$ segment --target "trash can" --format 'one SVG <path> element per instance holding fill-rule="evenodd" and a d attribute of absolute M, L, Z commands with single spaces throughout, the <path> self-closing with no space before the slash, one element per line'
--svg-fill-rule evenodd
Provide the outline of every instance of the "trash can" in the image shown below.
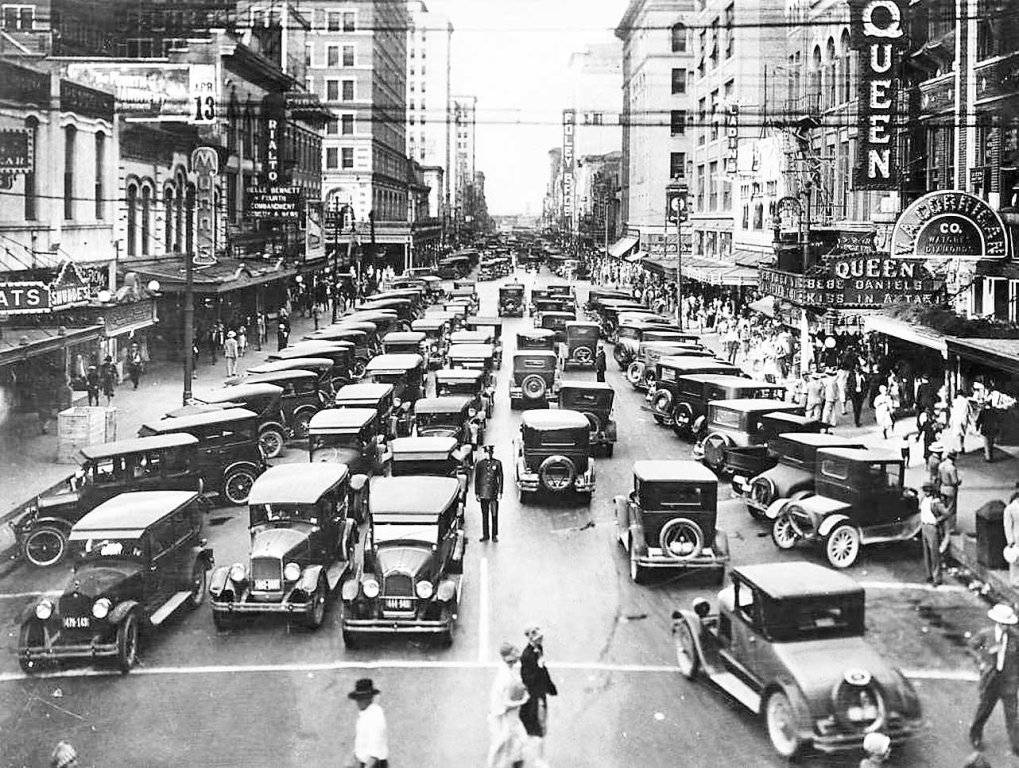
<path fill-rule="evenodd" d="M 977 544 L 977 562 L 982 566 L 994 569 L 1007 569 L 1008 565 L 1003 556 L 1003 550 L 1006 544 L 1003 528 L 1003 513 L 1005 505 L 1003 501 L 995 500 L 986 503 L 978 509 L 975 515 L 975 521 Z"/>

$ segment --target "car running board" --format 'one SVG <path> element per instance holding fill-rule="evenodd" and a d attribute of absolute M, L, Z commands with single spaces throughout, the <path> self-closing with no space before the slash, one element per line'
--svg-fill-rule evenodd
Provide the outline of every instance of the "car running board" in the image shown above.
<path fill-rule="evenodd" d="M 190 598 L 193 592 L 185 590 L 176 593 L 154 613 L 150 618 L 150 624 L 154 626 L 158 626 L 189 598 Z"/>
<path fill-rule="evenodd" d="M 760 712 L 761 702 L 761 696 L 735 675 L 728 671 L 708 672 L 709 679 L 746 707 L 756 714 Z"/>
<path fill-rule="evenodd" d="M 329 590 L 334 591 L 350 566 L 350 561 L 340 561 L 330 566 L 326 571 L 326 577 Z"/>

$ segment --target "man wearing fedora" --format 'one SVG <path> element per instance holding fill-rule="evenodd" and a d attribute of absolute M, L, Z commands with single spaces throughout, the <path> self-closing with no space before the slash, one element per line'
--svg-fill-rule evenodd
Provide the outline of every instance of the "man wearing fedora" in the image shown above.
<path fill-rule="evenodd" d="M 502 462 L 494 458 L 494 446 L 490 444 L 484 446 L 485 456 L 476 463 L 474 473 L 475 496 L 480 505 L 482 521 L 482 536 L 480 541 L 484 542 L 489 540 L 491 521 L 491 537 L 494 542 L 498 542 L 498 507 L 504 483 Z"/>
<path fill-rule="evenodd" d="M 961 481 L 955 461 L 958 451 L 949 447 L 938 467 L 939 492 L 948 510 L 948 517 L 946 525 L 946 533 L 957 533 L 958 491 Z"/>
<path fill-rule="evenodd" d="M 359 712 L 355 732 L 355 738 L 352 759 L 348 764 L 349 768 L 388 768 L 388 744 L 386 720 L 383 710 L 374 700 L 380 692 L 369 677 L 356 680 L 354 690 L 348 693 L 348 698 L 356 702 Z"/>
<path fill-rule="evenodd" d="M 983 728 L 998 702 L 1002 704 L 1008 736 L 1013 753 L 1019 756 L 1019 725 L 1017 721 L 1017 692 L 1019 688 L 1019 635 L 1014 627 L 1019 621 L 1019 617 L 1010 605 L 999 603 L 988 611 L 988 616 L 995 625 L 979 631 L 969 643 L 978 656 L 980 677 L 978 686 L 979 696 L 977 708 L 969 733 L 969 739 L 975 749 L 981 749 L 983 744 Z"/>

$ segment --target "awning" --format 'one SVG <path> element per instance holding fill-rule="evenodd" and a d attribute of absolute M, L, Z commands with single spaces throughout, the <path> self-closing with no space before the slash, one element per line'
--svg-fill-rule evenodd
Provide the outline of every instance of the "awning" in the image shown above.
<path fill-rule="evenodd" d="M 630 263 L 637 263 L 642 261 L 648 254 L 643 251 L 637 250 L 623 257 L 623 261 Z"/>
<path fill-rule="evenodd" d="M 282 258 L 270 260 L 222 257 L 212 265 L 193 268 L 193 289 L 196 294 L 220 294 L 292 277 L 298 273 L 296 269 L 284 266 Z M 152 279 L 158 280 L 163 293 L 182 293 L 184 289 L 184 266 L 180 258 L 127 263 L 131 270 L 143 276 L 143 282 Z"/>
<path fill-rule="evenodd" d="M 94 325 L 84 328 L 65 328 L 61 326 L 48 326 L 25 328 L 3 327 L 3 334 L 0 338 L 0 366 L 24 360 L 85 342 L 97 340 L 103 335 L 104 325 Z"/>
<path fill-rule="evenodd" d="M 926 327 L 908 323 L 904 321 L 884 315 L 870 315 L 863 318 L 864 331 L 881 333 L 910 343 L 937 351 L 947 359 L 948 350 L 947 343 L 948 339 L 953 338 Z"/>
<path fill-rule="evenodd" d="M 1019 377 L 1019 339 L 996 339 L 950 338 L 947 342 L 948 351 L 959 358 L 985 366 L 1008 374 L 1013 377 Z"/>
<path fill-rule="evenodd" d="M 753 311 L 761 313 L 770 318 L 776 317 L 777 298 L 771 296 L 765 296 L 749 304 L 748 308 Z"/>
<path fill-rule="evenodd" d="M 608 252 L 611 257 L 619 259 L 625 254 L 637 245 L 639 238 L 634 236 L 625 236 L 619 239 L 608 248 Z"/>
<path fill-rule="evenodd" d="M 670 279 L 675 279 L 676 275 L 676 259 L 663 259 L 660 257 L 655 257 L 647 256 L 641 260 L 641 266 L 646 270 Z"/>

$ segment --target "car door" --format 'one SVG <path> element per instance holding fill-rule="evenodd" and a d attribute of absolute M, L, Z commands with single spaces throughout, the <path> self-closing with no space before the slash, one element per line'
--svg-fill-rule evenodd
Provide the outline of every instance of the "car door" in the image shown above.
<path fill-rule="evenodd" d="M 761 681 L 758 674 L 760 653 L 760 647 L 763 642 L 761 631 L 762 623 L 762 610 L 761 597 L 753 587 L 740 581 L 734 581 L 734 601 L 728 646 L 723 648 L 721 655 L 729 671 L 757 689 L 761 688 Z"/>

